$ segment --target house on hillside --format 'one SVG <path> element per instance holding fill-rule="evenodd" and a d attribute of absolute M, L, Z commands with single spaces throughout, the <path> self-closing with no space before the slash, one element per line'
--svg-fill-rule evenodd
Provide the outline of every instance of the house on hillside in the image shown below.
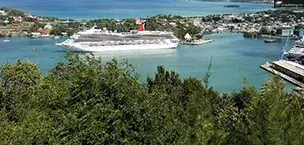
<path fill-rule="evenodd" d="M 45 29 L 51 30 L 53 28 L 51 24 L 49 23 L 48 23 L 44 26 L 44 30 Z"/>
<path fill-rule="evenodd" d="M 14 21 L 15 22 L 22 22 L 22 17 L 20 16 L 15 16 L 13 17 Z"/>
<path fill-rule="evenodd" d="M 0 16 L 4 16 L 7 15 L 5 11 L 1 10 L 0 11 Z"/>
<path fill-rule="evenodd" d="M 3 22 L 6 24 L 10 23 L 10 22 L 7 17 Z"/>
<path fill-rule="evenodd" d="M 37 17 L 36 20 L 40 22 L 43 22 L 45 20 L 43 18 L 39 17 Z"/>
<path fill-rule="evenodd" d="M 171 22 L 168 24 L 174 27 L 178 26 L 177 25 L 175 22 Z"/>
<path fill-rule="evenodd" d="M 24 13 L 25 18 L 34 18 L 34 16 L 30 13 L 26 12 L 28 13 Z"/>

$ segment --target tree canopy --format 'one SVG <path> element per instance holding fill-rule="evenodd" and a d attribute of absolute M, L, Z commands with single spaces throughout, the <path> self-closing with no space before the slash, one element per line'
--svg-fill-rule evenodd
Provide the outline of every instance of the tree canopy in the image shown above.
<path fill-rule="evenodd" d="M 209 71 L 203 81 L 191 77 L 182 79 L 177 72 L 167 70 L 162 66 L 158 66 L 155 75 L 148 77 L 145 83 L 140 82 L 138 75 L 127 61 L 121 62 L 114 59 L 107 62 L 95 58 L 90 55 L 68 54 L 66 63 L 60 63 L 46 74 L 42 75 L 37 64 L 31 62 L 19 61 L 15 64 L 4 64 L 0 71 L 0 144 L 142 144 L 231 144 L 235 145 L 254 144 L 302 144 L 304 140 L 304 135 L 302 131 L 304 127 L 303 100 L 293 93 L 285 93 L 283 80 L 273 77 L 262 85 L 260 93 L 250 86 L 245 85 L 241 91 L 236 91 L 230 94 L 221 94 L 208 85 Z"/>

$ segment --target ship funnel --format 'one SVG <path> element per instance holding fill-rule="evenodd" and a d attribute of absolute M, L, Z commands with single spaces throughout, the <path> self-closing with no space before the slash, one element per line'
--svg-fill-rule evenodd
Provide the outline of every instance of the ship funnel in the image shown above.
<path fill-rule="evenodd" d="M 138 29 L 138 31 L 142 31 L 146 30 L 146 22 L 143 22 Z"/>

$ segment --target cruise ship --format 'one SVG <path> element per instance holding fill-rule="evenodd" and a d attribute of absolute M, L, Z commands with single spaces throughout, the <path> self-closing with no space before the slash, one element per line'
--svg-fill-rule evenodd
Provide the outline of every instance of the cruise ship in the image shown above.
<path fill-rule="evenodd" d="M 178 46 L 179 40 L 174 36 L 172 32 L 160 31 L 146 31 L 146 22 L 143 22 L 137 30 L 133 30 L 129 32 L 121 33 L 109 32 L 106 28 L 100 29 L 95 26 L 88 30 L 83 31 L 76 33 L 69 38 L 65 41 L 61 43 L 56 43 L 56 45 L 64 46 L 71 51 L 82 51 L 91 52 L 112 51 L 135 50 L 165 49 L 174 48 Z"/>

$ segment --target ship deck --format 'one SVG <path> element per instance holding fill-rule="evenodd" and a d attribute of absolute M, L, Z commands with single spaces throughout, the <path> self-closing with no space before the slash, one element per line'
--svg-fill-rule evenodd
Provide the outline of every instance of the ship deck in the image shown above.
<path fill-rule="evenodd" d="M 113 35 L 114 36 L 92 34 L 93 35 L 81 35 L 77 40 L 76 38 L 75 42 L 93 42 L 110 41 L 127 41 L 144 40 L 154 40 L 161 39 L 159 40 L 168 39 L 176 39 L 176 37 L 175 37 L 171 34 L 153 35 L 142 35 L 138 34 L 134 35 L 121 36 Z"/>

